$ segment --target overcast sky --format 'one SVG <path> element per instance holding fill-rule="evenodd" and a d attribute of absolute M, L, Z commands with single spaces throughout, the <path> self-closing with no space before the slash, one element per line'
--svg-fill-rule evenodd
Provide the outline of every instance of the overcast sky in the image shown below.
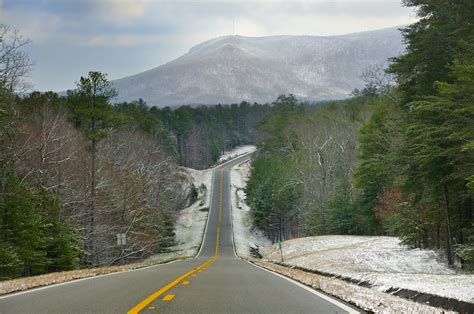
<path fill-rule="evenodd" d="M 289 35 L 331 35 L 378 29 L 407 24 L 414 21 L 413 10 L 402 7 L 399 0 L 291 0 L 281 1 L 259 0 L 221 0 L 217 1 L 205 0 L 186 1 L 176 0 L 0 0 L 0 23 L 12 25 L 33 41 L 28 47 L 28 51 L 35 64 L 30 80 L 36 90 L 63 90 L 74 87 L 74 82 L 91 70 L 99 70 L 109 74 L 109 78 L 113 79 L 138 73 L 168 62 L 185 53 L 193 46 L 201 42 L 215 37 L 233 34 L 248 36 Z"/>

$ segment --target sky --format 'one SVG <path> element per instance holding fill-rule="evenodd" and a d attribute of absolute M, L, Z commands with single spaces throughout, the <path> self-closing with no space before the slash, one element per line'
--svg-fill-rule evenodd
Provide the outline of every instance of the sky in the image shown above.
<path fill-rule="evenodd" d="M 26 49 L 35 65 L 29 79 L 35 90 L 63 91 L 74 87 L 77 80 L 92 70 L 102 71 L 108 74 L 111 80 L 145 71 L 170 61 L 186 53 L 192 46 L 213 38 L 232 34 L 246 36 L 291 35 L 315 35 L 320 36 L 344 34 L 409 24 L 415 20 L 413 9 L 402 7 L 399 0 L 282 0 L 278 1 L 262 0 L 196 0 L 192 1 L 178 0 L 0 0 L 0 23 L 15 27 L 23 36 L 33 40 Z"/>

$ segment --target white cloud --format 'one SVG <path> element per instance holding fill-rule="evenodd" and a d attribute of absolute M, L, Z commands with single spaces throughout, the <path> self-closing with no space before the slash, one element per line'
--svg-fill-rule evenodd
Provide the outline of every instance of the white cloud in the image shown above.
<path fill-rule="evenodd" d="M 215 37 L 232 34 L 233 22 L 235 20 L 235 34 L 246 36 L 291 35 L 331 35 L 370 30 L 414 22 L 413 10 L 401 7 L 400 0 L 54 0 L 42 1 L 40 5 L 27 5 L 38 0 L 9 2 L 8 9 L 2 9 L 6 2 L 0 0 L 0 23 L 6 23 L 18 28 L 23 35 L 33 40 L 31 57 L 39 64 L 34 74 L 41 89 L 46 89 L 73 81 L 79 72 L 84 72 L 84 68 L 102 66 L 115 77 L 139 72 L 171 60 L 187 52 L 192 46 Z M 103 55 L 109 56 L 98 65 L 91 63 Z M 58 70 L 64 78 L 53 74 Z M 59 50 L 63 58 L 56 58 Z M 42 71 L 41 64 L 47 64 Z"/>
<path fill-rule="evenodd" d="M 88 38 L 82 41 L 83 44 L 90 46 L 130 46 L 148 44 L 152 43 L 156 43 L 158 40 L 157 36 L 150 35 L 124 34 L 118 35 L 99 35 Z"/>
<path fill-rule="evenodd" d="M 147 9 L 153 2 L 150 0 L 103 0 L 97 2 L 98 7 L 106 21 L 113 23 L 120 24 L 127 24 L 132 22 L 144 16 Z"/>

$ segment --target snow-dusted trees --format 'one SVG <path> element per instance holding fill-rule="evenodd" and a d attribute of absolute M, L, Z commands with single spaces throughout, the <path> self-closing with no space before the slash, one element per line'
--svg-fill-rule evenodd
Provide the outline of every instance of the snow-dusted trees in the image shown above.
<path fill-rule="evenodd" d="M 295 152 L 295 169 L 301 182 L 302 196 L 300 206 L 304 211 L 309 213 L 311 220 L 310 227 L 314 233 L 323 234 L 330 232 L 332 227 L 328 222 L 327 203 L 328 199 L 336 192 L 338 185 L 347 184 L 351 185 L 350 178 L 355 168 L 356 156 L 356 146 L 358 131 L 361 123 L 352 120 L 344 110 L 334 108 L 330 110 L 325 110 L 316 113 L 308 120 L 295 126 L 296 141 L 299 147 Z"/>
<path fill-rule="evenodd" d="M 248 200 L 250 204 L 254 225 L 264 230 L 271 239 L 283 239 L 310 234 L 345 233 L 360 233 L 359 221 L 355 213 L 344 213 L 353 203 L 352 190 L 353 190 L 352 175 L 356 166 L 356 148 L 359 129 L 366 118 L 364 108 L 356 101 L 349 101 L 345 103 L 327 105 L 322 108 L 301 105 L 292 95 L 279 97 L 274 104 L 272 115 L 263 121 L 261 128 L 265 135 L 260 145 L 261 149 L 253 163 L 251 174 L 247 187 Z"/>
<path fill-rule="evenodd" d="M 210 106 L 201 106 L 197 107 L 183 106 L 173 110 L 167 107 L 160 109 L 154 107 L 152 111 L 166 129 L 174 135 L 174 150 L 181 165 L 198 169 L 205 168 L 217 161 L 218 157 L 226 150 L 232 149 L 235 146 L 254 143 L 257 137 L 255 126 L 260 119 L 269 113 L 270 107 L 266 105 L 251 104 L 243 102 L 239 104 Z M 127 104 L 121 104 L 121 106 L 127 106 Z"/>
<path fill-rule="evenodd" d="M 18 30 L 4 24 L 0 24 L 0 86 L 9 91 L 13 91 L 24 90 L 27 86 L 23 79 L 28 75 L 33 64 L 30 60 L 29 57 L 23 49 L 26 45 L 30 43 L 30 40 L 23 37 Z"/>
<path fill-rule="evenodd" d="M 97 230 L 96 234 L 97 252 L 101 263 L 112 263 L 122 258 L 131 259 L 139 259 L 161 251 L 174 242 L 174 212 L 185 206 L 187 195 L 182 186 L 185 185 L 185 177 L 177 167 L 173 159 L 169 157 L 163 149 L 157 145 L 150 136 L 138 131 L 128 131 L 124 130 L 112 134 L 101 143 L 98 159 L 97 210 Z M 127 244 L 123 253 L 119 251 L 113 237 L 119 233 L 126 234 Z"/>
<path fill-rule="evenodd" d="M 17 98 L 8 91 L 0 90 L 0 128 L 0 278 L 10 278 L 25 274 L 31 275 L 50 271 L 74 268 L 80 264 L 99 265 L 138 260 L 164 250 L 174 241 L 174 217 L 177 210 L 184 207 L 188 200 L 188 179 L 183 175 L 174 158 L 166 148 L 167 137 L 158 120 L 147 125 L 140 123 L 151 117 L 149 108 L 138 108 L 139 104 L 131 104 L 129 110 L 136 111 L 136 115 L 124 116 L 118 108 L 106 106 L 106 113 L 117 117 L 121 124 L 110 124 L 98 119 L 101 128 L 105 126 L 108 136 L 96 142 L 94 172 L 91 171 L 91 136 L 85 136 L 92 120 L 77 114 L 77 102 L 82 99 L 76 95 L 61 97 L 53 93 L 33 93 L 24 98 Z M 116 237 L 118 233 L 126 234 L 127 242 L 123 251 L 117 246 Z M 90 206 L 94 202 L 94 229 L 91 233 Z M 101 108 L 90 108 L 96 117 L 102 115 Z M 95 246 L 87 245 L 92 240 Z M 91 194 L 93 181 L 95 186 Z"/>
<path fill-rule="evenodd" d="M 106 74 L 100 72 L 92 71 L 85 77 L 81 77 L 77 85 L 77 90 L 68 92 L 71 107 L 76 123 L 82 130 L 86 139 L 90 141 L 90 146 L 89 150 L 90 156 L 90 193 L 87 216 L 87 250 L 91 252 L 96 252 L 95 234 L 96 230 L 95 224 L 96 212 L 97 164 L 97 146 L 100 140 L 107 136 L 108 129 L 112 127 L 116 119 L 116 115 L 111 104 L 109 103 L 111 99 L 117 95 L 116 91 L 112 88 L 112 84 L 108 80 Z M 89 255 L 91 263 L 96 263 L 95 255 Z"/>
<path fill-rule="evenodd" d="M 0 89 L 0 108 L 7 108 L 1 113 L 0 127 L 0 279 L 10 278 L 22 275 L 31 275 L 74 268 L 78 265 L 80 254 L 80 239 L 63 211 L 67 196 L 62 203 L 57 197 L 69 195 L 75 175 L 71 175 L 75 160 L 75 151 L 80 147 L 76 141 L 80 134 L 65 120 L 65 109 L 60 107 L 57 96 L 34 94 L 21 105 L 9 92 Z M 35 104 L 30 107 L 30 101 Z"/>

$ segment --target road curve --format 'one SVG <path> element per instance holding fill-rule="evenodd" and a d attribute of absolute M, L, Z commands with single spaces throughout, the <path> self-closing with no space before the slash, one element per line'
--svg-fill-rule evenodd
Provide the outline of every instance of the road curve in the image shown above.
<path fill-rule="evenodd" d="M 318 313 L 358 313 L 359 311 L 341 301 L 319 294 L 286 279 L 252 265 L 235 256 L 232 237 L 232 228 L 230 206 L 230 184 L 229 169 L 247 157 L 240 157 L 215 169 L 212 184 L 211 206 L 203 243 L 199 255 L 195 258 L 131 271 L 84 279 L 0 297 L 0 313 L 129 313 Z"/>

